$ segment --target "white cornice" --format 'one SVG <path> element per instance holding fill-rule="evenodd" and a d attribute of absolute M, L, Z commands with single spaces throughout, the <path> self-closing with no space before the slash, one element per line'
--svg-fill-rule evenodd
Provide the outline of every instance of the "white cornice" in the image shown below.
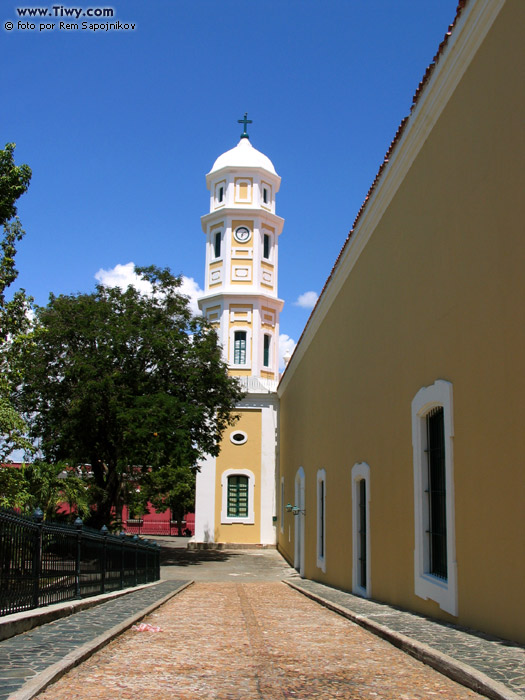
<path fill-rule="evenodd" d="M 428 82 L 424 87 L 416 106 L 410 116 L 403 134 L 394 148 L 393 153 L 366 205 L 351 238 L 345 246 L 329 281 L 308 321 L 302 337 L 285 371 L 279 386 L 279 394 L 282 394 L 334 301 L 417 156 L 503 6 L 507 0 L 476 0 L 469 2 L 460 17 L 447 44 L 444 49 Z"/>
<path fill-rule="evenodd" d="M 284 305 L 284 300 L 270 296 L 264 293 L 248 292 L 245 290 L 239 291 L 227 289 L 226 290 L 200 296 L 197 301 L 200 309 L 206 302 L 210 302 L 223 300 L 238 303 L 254 304 L 257 300 L 265 303 L 279 311 L 281 311 Z"/>
<path fill-rule="evenodd" d="M 221 208 L 201 216 L 201 226 L 204 233 L 207 233 L 207 226 L 215 220 L 230 218 L 230 219 L 242 217 L 254 218 L 258 218 L 262 221 L 270 221 L 276 228 L 277 234 L 280 235 L 284 225 L 284 219 L 276 214 L 260 208 L 230 207 L 226 208 Z"/>
<path fill-rule="evenodd" d="M 256 173 L 265 177 L 275 188 L 275 194 L 279 191 L 281 181 L 281 177 L 262 167 L 238 166 L 226 166 L 220 169 L 206 174 L 206 181 L 207 189 L 211 190 L 212 183 L 216 180 L 220 179 L 229 173 L 238 173 L 240 177 L 246 176 L 250 173 Z"/>

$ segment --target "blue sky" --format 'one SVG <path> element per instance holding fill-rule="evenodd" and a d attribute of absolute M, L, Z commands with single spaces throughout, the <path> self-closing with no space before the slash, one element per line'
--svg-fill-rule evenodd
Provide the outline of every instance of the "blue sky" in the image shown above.
<path fill-rule="evenodd" d="M 166 266 L 190 279 L 187 289 L 203 286 L 205 240 L 199 221 L 210 206 L 204 178 L 217 156 L 237 144 L 242 129 L 236 122 L 247 112 L 253 123 L 249 129 L 252 144 L 271 158 L 282 180 L 276 210 L 286 221 L 280 240 L 279 296 L 285 300 L 280 332 L 297 341 L 311 311 L 296 303 L 307 292 L 310 303 L 320 291 L 402 118 L 408 113 L 415 90 L 455 14 L 457 0 L 180 0 L 30 1 L 30 7 L 115 8 L 114 22 L 135 23 L 135 31 L 59 30 L 57 16 L 54 30 L 27 30 L 17 29 L 17 0 L 2 3 L 0 46 L 3 99 L 0 141 L 16 143 L 16 162 L 30 164 L 34 173 L 29 191 L 19 202 L 19 215 L 27 233 L 17 255 L 18 283 L 44 305 L 49 295 L 93 290 L 97 272 L 128 264 Z M 16 24 L 12 32 L 4 29 L 6 20 Z"/>

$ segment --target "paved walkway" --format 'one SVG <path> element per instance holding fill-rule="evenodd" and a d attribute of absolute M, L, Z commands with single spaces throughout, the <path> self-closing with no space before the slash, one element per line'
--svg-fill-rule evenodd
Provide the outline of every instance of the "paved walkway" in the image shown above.
<path fill-rule="evenodd" d="M 147 587 L 36 628 L 0 643 L 0 699 L 34 697 L 34 689 L 40 690 L 45 680 L 54 678 L 55 674 L 68 666 L 64 661 L 67 656 L 71 663 L 77 663 L 105 643 L 107 639 L 111 639 L 143 616 L 151 609 L 170 597 L 185 586 L 187 582 L 171 580 Z"/>
<path fill-rule="evenodd" d="M 497 700 L 525 699 L 525 650 L 521 647 L 470 633 L 299 578 L 275 550 L 189 552 L 173 547 L 173 540 L 163 550 L 162 583 L 46 625 L 0 643 L 0 700 L 26 700 L 39 696 L 47 700 L 125 698 L 184 700 L 206 698 L 243 700 L 292 698 L 402 700 L 480 698 L 476 693 L 457 684 L 388 644 L 381 636 L 425 662 Z M 114 638 L 113 642 L 38 696 L 46 683 Z M 155 608 L 145 621 L 162 628 L 159 632 L 131 630 L 120 633 Z M 166 596 L 172 596 L 191 580 L 197 581 L 156 610 Z M 340 615 L 359 622 L 357 626 Z"/>
<path fill-rule="evenodd" d="M 525 648 L 516 644 L 438 622 L 344 592 L 313 581 L 297 578 L 290 581 L 290 585 L 331 609 L 342 614 L 393 643 L 418 658 L 462 682 L 469 675 L 469 685 L 494 698 L 525 698 Z"/>
<path fill-rule="evenodd" d="M 389 700 L 482 700 L 480 695 L 459 685 L 400 651 L 385 641 L 314 602 L 280 582 L 256 583 L 196 583 L 147 617 L 147 623 L 160 628 L 159 632 L 131 630 L 122 635 L 79 667 L 73 670 L 39 696 L 39 700 L 107 700 L 139 698 L 143 700 L 270 700 L 298 699 Z"/>

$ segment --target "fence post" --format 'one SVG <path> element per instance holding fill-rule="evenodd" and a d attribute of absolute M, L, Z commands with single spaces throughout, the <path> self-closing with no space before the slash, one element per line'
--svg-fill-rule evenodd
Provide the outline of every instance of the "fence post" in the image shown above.
<path fill-rule="evenodd" d="M 77 599 L 81 598 L 81 552 L 83 520 L 78 516 L 74 522 L 74 524 L 77 530 L 76 562 L 75 571 L 75 594 Z"/>
<path fill-rule="evenodd" d="M 121 555 L 120 578 L 120 589 L 124 589 L 124 574 L 125 552 L 125 540 L 126 536 L 125 532 L 120 532 L 121 544 Z"/>
<path fill-rule="evenodd" d="M 138 582 L 138 551 L 139 539 L 137 535 L 133 536 L 133 541 L 135 545 L 134 558 L 134 586 L 137 586 Z"/>
<path fill-rule="evenodd" d="M 101 532 L 103 536 L 102 562 L 101 579 L 101 593 L 105 593 L 106 570 L 107 568 L 107 543 L 108 529 L 104 524 L 101 529 Z"/>
<path fill-rule="evenodd" d="M 43 512 L 38 506 L 33 513 L 33 517 L 37 526 L 35 533 L 34 549 L 33 556 L 33 608 L 37 608 L 39 605 L 39 594 L 42 559 L 42 545 L 43 523 Z"/>

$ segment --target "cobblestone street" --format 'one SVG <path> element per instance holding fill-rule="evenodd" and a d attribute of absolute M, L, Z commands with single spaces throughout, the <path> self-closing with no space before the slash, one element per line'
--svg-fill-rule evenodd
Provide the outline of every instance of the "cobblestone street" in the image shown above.
<path fill-rule="evenodd" d="M 400 700 L 463 700 L 483 697 L 445 677 L 353 623 L 322 607 L 280 582 L 238 583 L 217 583 L 197 582 L 156 610 L 144 622 L 161 628 L 160 632 L 129 630 L 38 696 L 42 700 L 106 700 L 137 698 L 144 700 L 243 700 L 295 698 L 299 700 L 319 699 Z"/>

